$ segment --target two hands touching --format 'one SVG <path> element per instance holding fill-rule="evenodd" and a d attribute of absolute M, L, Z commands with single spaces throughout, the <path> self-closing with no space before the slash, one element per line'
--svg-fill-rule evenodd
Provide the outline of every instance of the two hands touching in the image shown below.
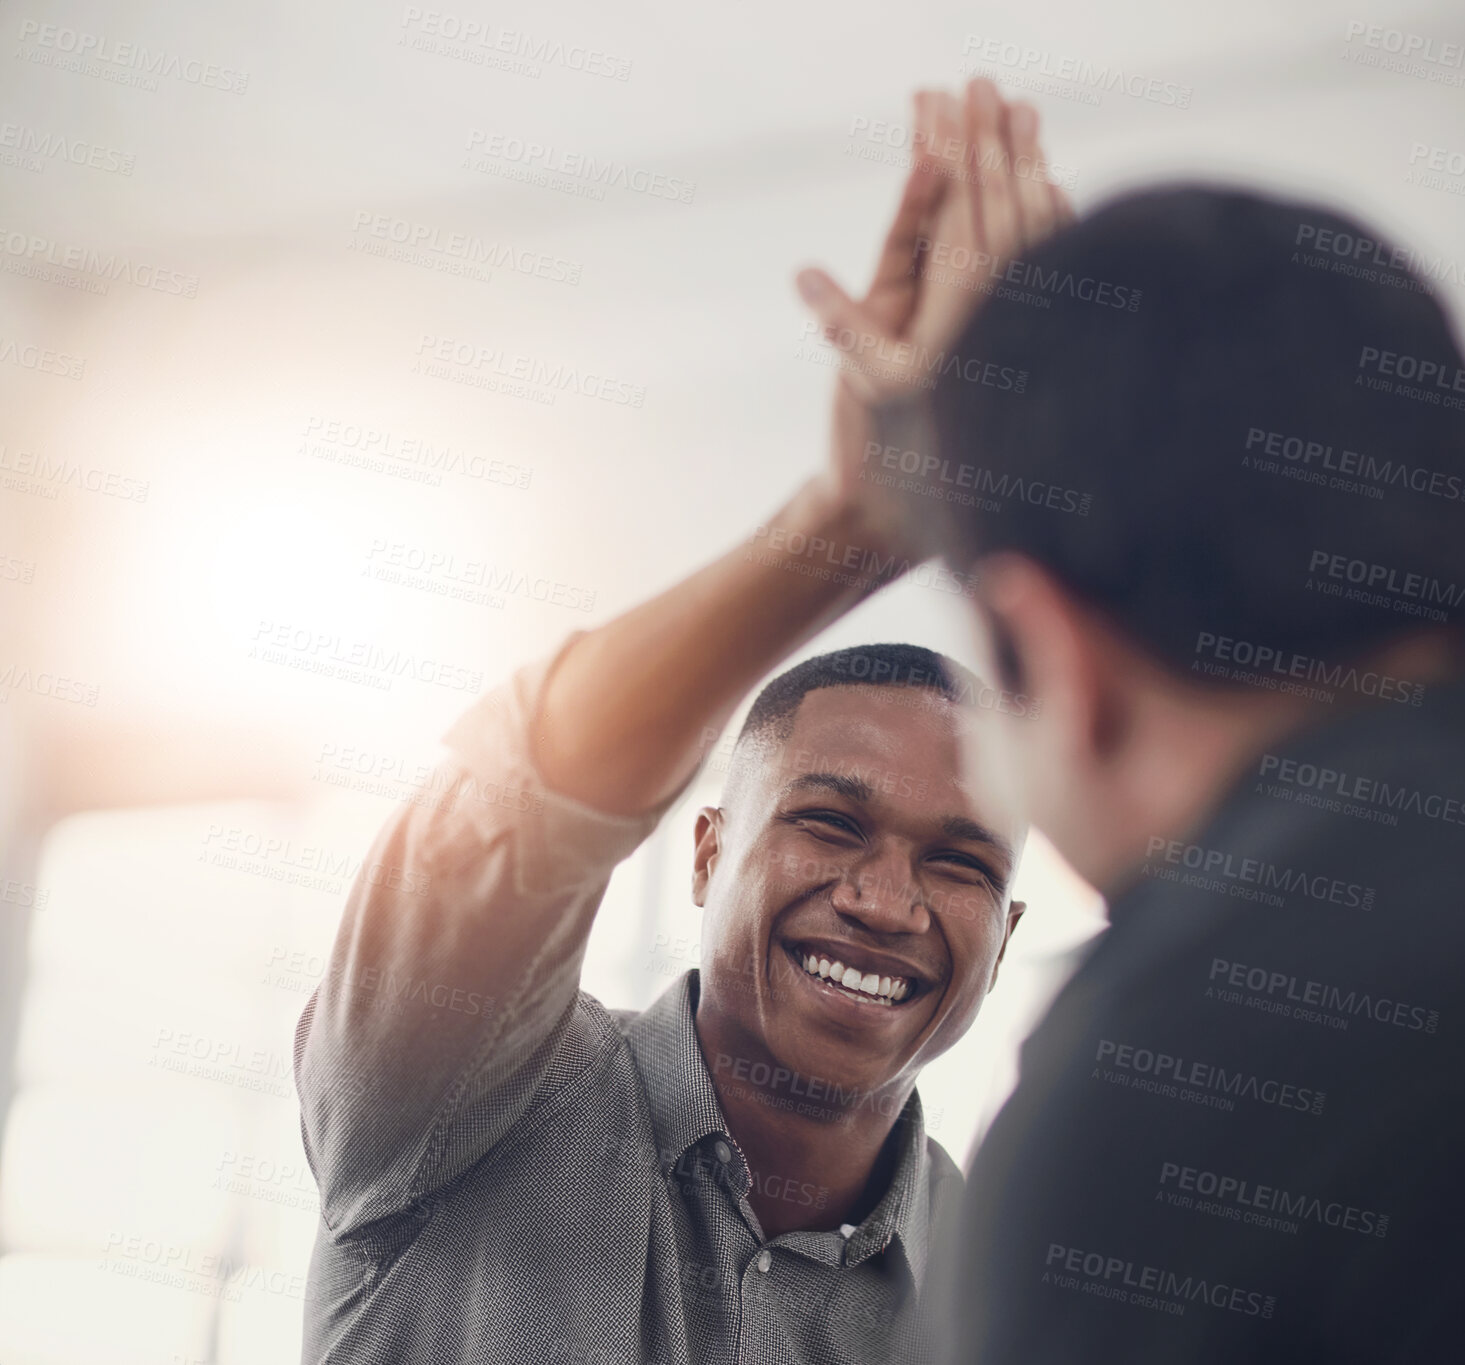
<path fill-rule="evenodd" d="M 753 537 L 651 599 L 570 643 L 548 680 L 533 741 L 534 760 L 548 787 L 610 814 L 642 813 L 667 800 L 685 783 L 747 692 L 776 665 L 872 592 L 933 553 L 906 499 L 861 476 L 868 441 L 899 426 L 931 384 L 921 358 L 953 346 L 990 286 L 992 267 L 1009 261 L 1072 217 L 1067 199 L 1043 174 L 1036 111 L 1022 103 L 1005 103 L 991 81 L 976 80 L 961 98 L 942 91 L 916 95 L 915 156 L 869 290 L 856 301 L 820 270 L 802 271 L 798 287 L 843 356 L 834 401 L 830 460 Z M 848 573 L 829 573 L 805 555 L 823 546 Z M 950 265 L 925 269 L 933 245 Z"/>
<path fill-rule="evenodd" d="M 1074 217 L 1065 193 L 1045 177 L 1036 110 L 1026 103 L 1005 101 L 992 81 L 975 79 L 960 96 L 939 90 L 915 94 L 911 169 L 869 287 L 862 298 L 853 299 L 824 270 L 801 270 L 796 281 L 802 297 L 842 356 L 833 409 L 830 463 L 814 481 L 813 492 L 872 547 L 904 563 L 917 563 L 930 554 L 899 498 L 862 479 L 867 445 L 892 412 L 916 406 L 930 383 L 924 359 L 947 351 L 960 336 L 1000 269 Z M 941 253 L 940 268 L 930 266 L 933 247 Z"/>

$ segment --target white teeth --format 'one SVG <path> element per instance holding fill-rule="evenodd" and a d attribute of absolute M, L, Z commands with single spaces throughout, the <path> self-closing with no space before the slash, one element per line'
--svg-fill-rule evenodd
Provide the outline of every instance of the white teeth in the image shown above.
<path fill-rule="evenodd" d="M 894 1004 L 906 998 L 911 992 L 911 983 L 903 977 L 882 976 L 873 972 L 863 973 L 856 967 L 847 967 L 839 960 L 832 961 L 809 952 L 801 961 L 806 972 L 853 992 L 873 998 L 884 1004 Z"/>

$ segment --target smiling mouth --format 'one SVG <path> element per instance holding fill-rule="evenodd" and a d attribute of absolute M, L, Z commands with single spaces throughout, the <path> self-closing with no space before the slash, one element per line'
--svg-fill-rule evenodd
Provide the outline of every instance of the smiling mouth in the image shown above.
<path fill-rule="evenodd" d="M 858 950 L 849 954 L 850 961 L 830 956 L 827 952 L 795 944 L 783 943 L 784 951 L 799 970 L 832 992 L 870 1007 L 891 1009 L 908 1004 L 922 992 L 923 984 L 918 978 L 883 974 L 874 970 L 873 965 L 860 963 Z"/>

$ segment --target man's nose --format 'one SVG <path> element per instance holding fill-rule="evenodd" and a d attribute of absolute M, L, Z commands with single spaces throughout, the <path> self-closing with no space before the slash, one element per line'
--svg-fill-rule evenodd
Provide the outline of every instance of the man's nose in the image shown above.
<path fill-rule="evenodd" d="M 923 932 L 930 926 L 930 913 L 923 890 L 915 878 L 908 853 L 893 845 L 887 845 L 870 851 L 850 866 L 835 888 L 832 905 L 838 913 L 858 919 L 869 927 L 889 932 Z"/>

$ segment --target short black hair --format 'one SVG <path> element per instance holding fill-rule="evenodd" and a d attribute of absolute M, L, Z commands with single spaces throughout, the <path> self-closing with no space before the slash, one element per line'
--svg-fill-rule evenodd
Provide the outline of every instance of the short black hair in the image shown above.
<path fill-rule="evenodd" d="M 982 685 L 974 673 L 953 659 L 924 647 L 895 643 L 882 643 L 850 647 L 812 657 L 799 663 L 773 678 L 758 694 L 738 734 L 735 748 L 750 738 L 769 738 L 782 742 L 792 733 L 798 708 L 808 693 L 823 688 L 849 685 L 916 688 L 933 691 L 958 704 L 971 704 Z"/>
<path fill-rule="evenodd" d="M 953 348 L 984 363 L 944 368 L 930 397 L 943 480 L 970 492 L 926 500 L 948 558 L 963 569 L 987 553 L 1010 549 L 1036 560 L 1158 662 L 1195 679 L 1201 637 L 1226 637 L 1331 662 L 1352 660 L 1410 629 L 1442 622 L 1458 633 L 1465 583 L 1465 360 L 1426 279 L 1438 270 L 1357 221 L 1319 205 L 1190 182 L 1123 195 L 1045 241 L 1008 269 Z M 1409 587 L 1370 591 L 1380 581 Z"/>

